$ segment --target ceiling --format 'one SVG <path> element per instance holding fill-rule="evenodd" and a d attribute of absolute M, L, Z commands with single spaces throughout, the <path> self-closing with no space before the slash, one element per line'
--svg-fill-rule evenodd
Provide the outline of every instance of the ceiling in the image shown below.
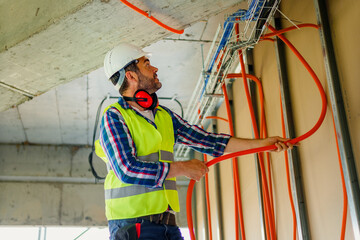
<path fill-rule="evenodd" d="M 202 55 L 206 55 L 218 25 L 223 23 L 226 16 L 239 9 L 238 1 L 184 1 L 130 1 L 143 10 L 150 10 L 152 15 L 173 28 L 180 29 L 185 27 L 185 32 L 179 35 L 168 32 L 143 16 L 126 7 L 119 0 L 101 1 L 63 1 L 60 7 L 58 1 L 4 1 L 0 1 L 0 23 L 6 23 L 0 25 L 0 93 L 2 97 L 0 101 L 0 143 L 14 143 L 51 144 L 60 145 L 64 144 L 91 145 L 96 113 L 100 103 L 104 97 L 118 95 L 106 78 L 101 67 L 105 53 L 117 43 L 125 41 L 134 43 L 153 53 L 151 59 L 152 64 L 159 68 L 158 75 L 163 87 L 158 92 L 159 97 L 177 98 L 185 111 L 202 69 Z M 172 100 L 161 100 L 162 103 L 181 115 L 181 109 L 178 103 Z M 110 99 L 104 102 L 104 107 L 116 99 Z"/>

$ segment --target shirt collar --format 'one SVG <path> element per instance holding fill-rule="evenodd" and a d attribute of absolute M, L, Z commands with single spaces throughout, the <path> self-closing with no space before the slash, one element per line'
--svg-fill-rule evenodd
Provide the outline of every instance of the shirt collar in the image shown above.
<path fill-rule="evenodd" d="M 121 107 L 125 109 L 128 109 L 133 108 L 123 99 L 122 95 L 120 98 L 119 96 L 118 102 Z"/>

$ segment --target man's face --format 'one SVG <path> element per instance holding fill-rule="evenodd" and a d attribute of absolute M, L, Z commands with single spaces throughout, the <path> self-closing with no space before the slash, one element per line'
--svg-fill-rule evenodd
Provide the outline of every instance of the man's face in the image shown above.
<path fill-rule="evenodd" d="M 139 62 L 138 61 L 137 65 L 140 71 L 138 74 L 139 84 L 138 89 L 142 89 L 145 90 L 151 94 L 155 92 L 159 89 L 160 89 L 162 85 L 158 78 L 157 77 L 157 73 L 158 69 L 150 64 L 149 58 L 143 57 L 139 59 L 138 58 Z"/>

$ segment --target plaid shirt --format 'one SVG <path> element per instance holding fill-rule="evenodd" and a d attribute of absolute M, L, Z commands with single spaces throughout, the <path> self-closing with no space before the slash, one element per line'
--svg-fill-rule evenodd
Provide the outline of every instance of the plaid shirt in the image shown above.
<path fill-rule="evenodd" d="M 117 177 L 124 183 L 143 185 L 150 188 L 162 187 L 164 181 L 167 176 L 170 169 L 170 163 L 160 162 L 153 163 L 140 161 L 137 157 L 137 151 L 129 130 L 120 112 L 115 107 L 111 107 L 105 113 L 102 118 L 100 126 L 100 143 L 108 159 L 112 169 Z M 195 125 L 191 125 L 184 120 L 179 116 L 170 110 L 162 106 L 172 117 L 174 131 L 175 143 L 188 145 L 195 150 L 204 153 L 209 154 L 215 157 L 222 155 L 230 137 L 230 135 L 209 133 Z M 127 109 L 132 108 L 121 96 L 118 102 L 122 108 Z M 146 119 L 148 122 L 156 127 L 155 123 L 144 117 L 134 109 L 134 111 L 140 116 Z M 154 114 L 161 110 L 155 109 Z"/>

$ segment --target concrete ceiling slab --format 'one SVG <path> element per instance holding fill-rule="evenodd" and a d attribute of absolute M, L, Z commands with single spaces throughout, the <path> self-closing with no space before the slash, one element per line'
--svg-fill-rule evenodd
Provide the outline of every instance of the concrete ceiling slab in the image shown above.
<path fill-rule="evenodd" d="M 54 88 L 39 96 L 35 96 L 32 100 L 13 108 L 0 112 L 0 143 L 17 143 L 28 142 L 32 144 L 79 145 L 92 145 L 93 132 L 97 110 L 101 101 L 108 96 L 120 96 L 106 78 L 102 67 L 98 69 L 67 83 Z M 236 11 L 239 7 L 235 6 L 207 19 L 196 23 L 185 30 L 185 34 L 180 35 L 173 34 L 145 48 L 146 51 L 152 52 L 151 63 L 159 69 L 158 76 L 163 85 L 158 92 L 158 97 L 175 97 L 182 105 L 184 113 L 193 91 L 201 74 L 202 66 L 202 49 L 205 59 L 218 25 L 223 23 L 225 16 Z M 181 115 L 181 108 L 175 101 L 167 100 L 160 100 L 160 104 L 164 105 L 177 113 Z M 106 106 L 116 101 L 116 99 L 109 99 L 104 102 L 100 115 Z M 22 97 L 22 94 L 6 89 L 16 97 Z M 17 72 L 13 75 L 17 77 Z"/>
<path fill-rule="evenodd" d="M 0 36 L 1 34 L 0 43 L 0 52 L 4 51 L 12 47 L 18 43 L 29 38 L 31 36 L 45 29 L 49 26 L 63 17 L 75 12 L 91 1 L 92 0 L 63 0 L 60 2 L 56 0 L 31 0 L 33 1 L 23 0 L 12 1 L 0 0 Z"/>
<path fill-rule="evenodd" d="M 1 85 L 0 83 L 0 93 L 1 99 L 0 108 L 0 112 L 4 111 L 18 104 L 20 104 L 26 101 L 30 100 L 30 98 L 25 96 L 22 94 L 14 90 L 9 90 L 11 89 L 7 88 L 7 85 Z"/>
<path fill-rule="evenodd" d="M 9 18 L 8 23 L 16 22 L 12 28 L 5 28 L 6 38 L 2 44 L 9 45 L 17 44 L 0 53 L 0 83 L 21 90 L 30 95 L 38 96 L 56 86 L 63 84 L 86 74 L 102 65 L 103 57 L 108 50 L 120 42 L 127 41 L 141 46 L 145 46 L 171 34 L 145 17 L 133 11 L 117 0 L 105 1 L 83 1 L 79 0 L 74 2 L 56 3 L 41 1 L 39 0 L 29 5 L 29 13 L 21 13 L 22 19 L 15 21 L 18 16 L 6 14 Z M 201 20 L 232 6 L 239 2 L 235 0 L 209 1 L 211 0 L 193 1 L 182 0 L 170 2 L 150 0 L 152 1 L 133 1 L 132 3 L 144 10 L 148 10 L 161 21 L 174 28 L 181 29 L 197 21 Z M 10 106 L 19 104 L 24 101 L 23 97 L 4 100 L 0 100 L 0 109 L 5 109 Z M 22 4 L 12 4 L 13 1 L 2 1 L 1 5 L 15 12 L 27 6 L 27 1 Z M 38 24 L 33 15 L 35 9 L 49 9 L 49 14 Z M 15 32 L 22 31 L 26 28 L 21 20 L 25 22 L 29 19 L 29 31 L 20 36 L 16 36 Z M 60 18 L 48 27 L 47 22 L 57 18 Z M 46 26 L 46 29 L 37 33 L 33 33 Z M 11 43 L 11 31 L 15 39 Z M 29 38 L 21 41 L 27 34 Z"/>

